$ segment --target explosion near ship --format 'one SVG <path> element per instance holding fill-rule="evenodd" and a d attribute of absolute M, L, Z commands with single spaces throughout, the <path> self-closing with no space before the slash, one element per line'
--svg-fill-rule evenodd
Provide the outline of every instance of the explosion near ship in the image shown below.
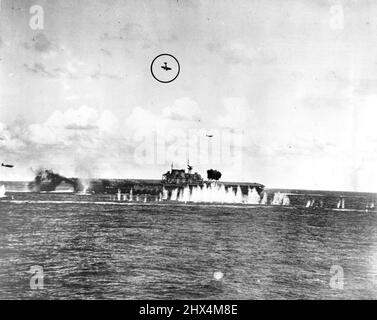
<path fill-rule="evenodd" d="M 74 178 L 70 179 L 53 172 L 52 170 L 46 169 L 40 169 L 34 173 L 37 173 L 33 181 L 29 183 L 29 187 L 30 191 L 37 192 L 49 192 L 54 191 L 63 184 L 67 184 L 68 186 L 72 187 L 73 191 L 76 192 L 80 191 L 81 187 L 79 180 Z"/>

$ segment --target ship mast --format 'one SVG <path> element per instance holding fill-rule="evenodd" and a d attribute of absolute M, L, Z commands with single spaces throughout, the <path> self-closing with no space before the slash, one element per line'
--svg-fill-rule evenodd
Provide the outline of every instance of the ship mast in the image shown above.
<path fill-rule="evenodd" d="M 193 168 L 194 167 L 190 166 L 189 161 L 189 146 L 187 149 L 187 154 L 186 152 L 187 156 L 187 169 L 189 174 L 191 174 L 191 172 Z"/>
<path fill-rule="evenodd" d="M 189 163 L 189 159 L 187 162 L 188 173 L 191 174 L 191 172 L 193 168 Z"/>

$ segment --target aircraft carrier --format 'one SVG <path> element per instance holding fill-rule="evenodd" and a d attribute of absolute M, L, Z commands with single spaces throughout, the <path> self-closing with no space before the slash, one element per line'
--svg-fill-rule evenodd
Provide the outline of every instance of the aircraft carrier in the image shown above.
<path fill-rule="evenodd" d="M 246 194 L 250 188 L 254 188 L 260 195 L 263 191 L 265 186 L 259 183 L 252 182 L 248 183 L 242 182 L 221 182 L 212 178 L 218 178 L 218 171 L 211 169 L 207 171 L 208 175 L 208 179 L 204 180 L 198 172 L 192 173 L 193 166 L 188 165 L 187 169 L 174 169 L 173 167 L 163 175 L 161 180 L 135 179 L 89 179 L 85 185 L 84 180 L 77 178 L 68 178 L 56 173 L 52 170 L 44 169 L 37 171 L 34 180 L 30 182 L 28 186 L 30 191 L 37 192 L 43 192 L 62 191 L 66 190 L 72 192 L 103 193 L 110 194 L 114 194 L 120 191 L 122 193 L 130 193 L 132 189 L 133 194 L 143 194 L 158 195 L 165 190 L 170 194 L 172 190 L 176 189 L 193 188 L 193 187 L 209 185 L 215 183 L 218 185 L 223 185 L 227 188 L 241 188 L 242 192 Z"/>

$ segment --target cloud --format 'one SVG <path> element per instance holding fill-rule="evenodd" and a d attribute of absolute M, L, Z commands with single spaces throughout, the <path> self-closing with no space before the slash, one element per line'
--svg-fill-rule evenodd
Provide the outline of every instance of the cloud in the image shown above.
<path fill-rule="evenodd" d="M 97 70 L 92 74 L 89 76 L 93 79 L 99 79 L 104 78 L 116 80 L 118 80 L 124 78 L 116 74 L 109 73 L 103 72 L 99 70 Z"/>
<path fill-rule="evenodd" d="M 154 36 L 156 31 L 153 26 L 148 26 L 148 24 L 141 24 L 133 22 L 128 22 L 121 27 L 117 30 L 111 33 L 107 32 L 103 33 L 100 37 L 100 41 L 105 42 L 132 42 L 134 46 L 140 47 L 145 49 L 152 47 L 160 47 L 162 43 L 169 43 L 170 46 L 174 42 L 179 41 L 179 37 L 176 32 L 170 28 L 165 29 L 158 37 L 158 41 L 156 41 L 156 37 Z"/>
<path fill-rule="evenodd" d="M 64 78 L 69 79 L 80 79 L 87 78 L 96 80 L 97 79 L 122 79 L 122 76 L 112 72 L 104 71 L 102 66 L 97 63 L 92 63 L 85 61 L 77 55 L 73 53 L 71 49 L 62 44 L 56 44 L 50 41 L 44 33 L 39 33 L 34 36 L 30 42 L 24 42 L 23 47 L 27 50 L 32 50 L 39 54 L 34 55 L 34 61 L 22 64 L 22 66 L 28 73 L 53 79 L 60 79 Z M 102 47 L 99 51 L 108 56 L 111 56 L 111 52 Z"/>
<path fill-rule="evenodd" d="M 195 101 L 191 99 L 186 97 L 187 98 L 181 98 L 176 100 L 173 105 L 166 107 L 162 110 L 162 115 L 167 118 L 174 120 L 199 120 L 201 112 L 199 105 Z"/>
<path fill-rule="evenodd" d="M 125 167 L 118 164 L 122 161 L 130 163 L 131 151 L 127 137 L 123 136 L 119 120 L 108 110 L 101 111 L 85 106 L 78 108 L 72 108 L 62 111 L 54 111 L 44 122 L 28 124 L 24 123 L 6 125 L 0 122 L 0 151 L 9 162 L 16 163 L 17 170 L 13 170 L 14 177 L 9 176 L 8 179 L 31 179 L 29 168 L 42 166 L 56 169 L 64 174 L 71 175 L 83 172 L 82 168 L 86 165 L 88 171 L 92 172 L 93 176 L 100 177 L 104 174 L 113 177 L 120 171 L 119 167 Z"/>
<path fill-rule="evenodd" d="M 80 108 L 76 109 L 71 108 L 64 112 L 60 111 L 55 111 L 43 124 L 33 124 L 29 126 L 30 141 L 37 144 L 56 144 L 86 146 L 96 147 L 95 142 L 101 139 L 107 134 L 116 130 L 118 123 L 116 118 L 110 111 L 106 110 L 101 113 L 92 108 L 85 106 L 81 106 Z"/>
<path fill-rule="evenodd" d="M 111 56 L 112 55 L 110 51 L 103 48 L 102 49 L 101 47 L 100 52 L 107 56 Z"/>
<path fill-rule="evenodd" d="M 44 53 L 48 52 L 53 49 L 53 46 L 51 42 L 44 33 L 39 33 L 33 37 L 31 41 L 32 42 L 25 42 L 24 44 L 24 48 L 28 50 L 30 49 L 34 49 L 38 52 Z"/>
<path fill-rule="evenodd" d="M 105 78 L 109 79 L 118 80 L 123 79 L 123 77 L 112 73 L 102 72 L 100 68 L 94 68 L 76 59 L 70 59 L 64 66 L 63 62 L 62 65 L 58 67 L 47 67 L 44 63 L 40 62 L 35 63 L 32 65 L 27 64 L 23 64 L 23 68 L 28 72 L 32 74 L 39 75 L 43 77 L 59 79 L 57 78 L 65 78 L 74 79 L 85 78 L 89 77 L 92 79 L 101 79 Z"/>
<path fill-rule="evenodd" d="M 223 104 L 225 108 L 225 112 L 221 113 L 220 114 L 217 119 L 217 122 L 220 127 L 224 127 L 239 130 L 243 130 L 251 127 L 254 122 L 253 111 L 246 98 L 247 97 L 231 97 L 223 99 Z"/>
<path fill-rule="evenodd" d="M 12 128 L 2 123 L 0 123 L 0 150 L 17 151 L 25 147 L 26 145 L 24 140 L 17 133 L 17 128 Z"/>
<path fill-rule="evenodd" d="M 56 76 L 56 72 L 55 74 L 45 69 L 47 68 L 41 63 L 34 63 L 34 65 L 33 66 L 29 66 L 29 65 L 25 63 L 23 66 L 26 71 L 33 74 L 37 74 L 42 76 L 50 78 L 55 78 Z"/>
<path fill-rule="evenodd" d="M 198 128 L 198 120 L 201 115 L 201 109 L 195 101 L 186 97 L 183 97 L 175 100 L 172 105 L 163 108 L 159 113 L 155 113 L 147 109 L 140 107 L 135 107 L 125 121 L 125 125 L 128 129 L 140 135 L 144 135 L 152 132 L 169 137 L 169 132 L 181 130 L 186 130 Z"/>
<path fill-rule="evenodd" d="M 135 107 L 125 119 L 119 119 L 109 110 L 100 111 L 94 108 L 85 106 L 54 112 L 42 123 L 23 124 L 22 130 L 12 126 L 0 125 L 0 151 L 8 156 L 10 161 L 14 161 L 24 168 L 43 166 L 51 167 L 68 175 L 81 172 L 86 162 L 93 170 L 93 176 L 115 177 L 128 168 L 139 168 L 139 174 L 144 174 L 146 169 L 141 169 L 141 160 L 134 155 L 146 145 L 149 148 L 155 148 L 155 142 L 154 137 L 159 136 L 162 142 L 167 144 L 178 143 L 178 148 L 184 149 L 185 141 L 177 138 L 187 134 L 194 126 L 191 118 L 195 116 L 200 110 L 196 103 L 186 98 L 181 98 L 160 112 L 155 113 L 145 108 Z M 131 172 L 123 172 L 123 176 L 129 176 Z M 171 161 L 176 156 L 172 156 L 167 160 Z M 189 110 L 190 106 L 194 109 Z"/>
<path fill-rule="evenodd" d="M 34 65 L 23 64 L 23 68 L 28 72 L 32 74 L 38 75 L 43 77 L 52 78 L 58 78 L 62 77 L 63 78 L 65 77 L 73 79 L 78 77 L 74 74 L 77 72 L 71 72 L 68 68 L 60 67 L 53 68 L 49 69 L 46 65 L 40 62 L 36 63 L 32 64 Z"/>
<path fill-rule="evenodd" d="M 256 46 L 249 45 L 243 41 L 230 41 L 225 43 L 216 43 L 212 42 L 207 45 L 207 47 L 211 53 L 211 54 L 220 56 L 226 63 L 231 64 L 248 64 L 252 63 L 263 64 L 270 64 L 276 62 L 277 56 L 273 50 L 265 45 Z"/>
<path fill-rule="evenodd" d="M 49 51 L 52 47 L 52 45 L 49 39 L 44 34 L 40 33 L 41 34 L 37 34 L 32 40 L 34 42 L 34 46 L 35 50 L 42 52 L 44 52 Z"/>
<path fill-rule="evenodd" d="M 126 23 L 126 24 L 115 32 L 111 34 L 107 32 L 102 34 L 101 39 L 103 41 L 120 41 L 118 40 L 125 41 L 148 41 L 150 40 L 146 33 L 144 32 L 142 27 L 140 24 L 136 23 Z"/>

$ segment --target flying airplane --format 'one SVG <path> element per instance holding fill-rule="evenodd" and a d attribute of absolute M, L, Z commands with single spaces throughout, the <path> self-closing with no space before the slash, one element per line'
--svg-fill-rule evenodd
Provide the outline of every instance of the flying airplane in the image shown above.
<path fill-rule="evenodd" d="M 167 67 L 167 62 L 164 62 L 164 66 L 161 66 L 161 68 L 165 69 L 167 71 L 172 69 L 173 68 Z"/>
<path fill-rule="evenodd" d="M 15 165 L 6 164 L 2 163 L 1 165 L 2 167 L 13 168 L 14 166 Z"/>

